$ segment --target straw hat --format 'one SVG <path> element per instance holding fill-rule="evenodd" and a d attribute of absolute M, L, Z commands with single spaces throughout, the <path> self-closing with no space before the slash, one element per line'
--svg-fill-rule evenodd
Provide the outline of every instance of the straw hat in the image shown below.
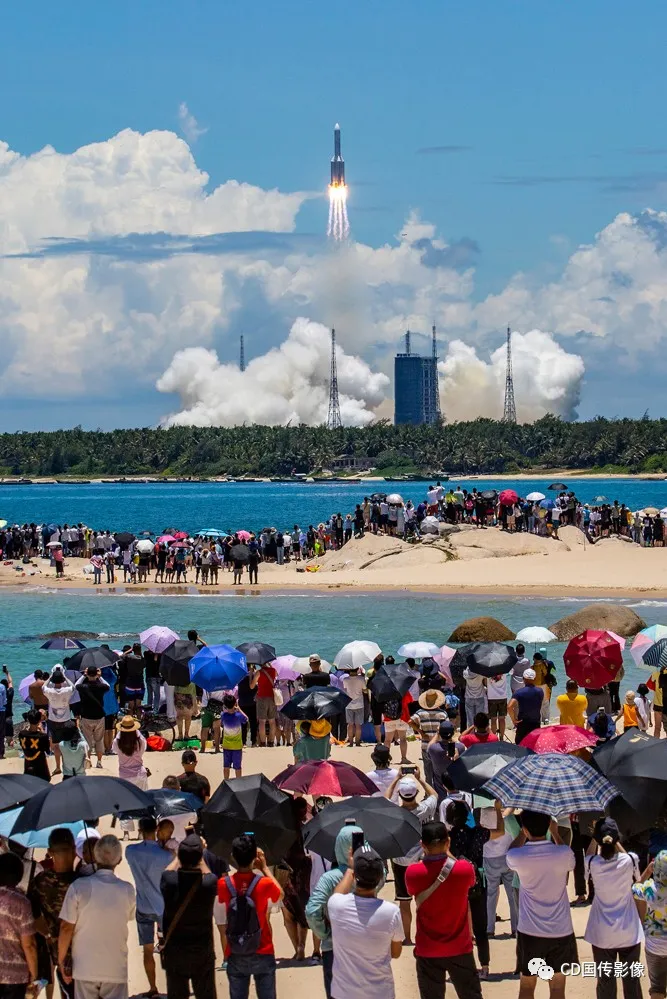
<path fill-rule="evenodd" d="M 116 728 L 119 733 L 127 733 L 140 730 L 140 723 L 132 715 L 126 715 L 116 724 Z"/>
<path fill-rule="evenodd" d="M 427 710 L 441 708 L 445 703 L 445 697 L 441 690 L 434 689 L 430 689 L 423 692 L 418 699 L 419 706 Z"/>

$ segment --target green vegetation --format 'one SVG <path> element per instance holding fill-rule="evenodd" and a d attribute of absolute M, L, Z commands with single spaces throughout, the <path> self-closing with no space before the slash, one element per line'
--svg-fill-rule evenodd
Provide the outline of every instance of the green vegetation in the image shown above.
<path fill-rule="evenodd" d="M 609 472 L 667 472 L 667 419 L 613 420 L 598 418 L 585 422 L 565 422 L 549 415 L 533 424 L 511 425 L 484 419 L 438 426 L 393 426 L 384 420 L 365 428 L 285 427 L 247 426 L 231 428 L 176 427 L 168 429 L 115 430 L 110 432 L 73 430 L 0 435 L 0 474 L 6 476 L 56 476 L 191 475 L 198 476 L 233 475 L 279 476 L 327 469 L 334 458 L 345 453 L 370 456 L 379 472 L 385 475 L 427 473 L 438 469 L 455 474 L 512 473 L 549 468 L 581 468 Z"/>

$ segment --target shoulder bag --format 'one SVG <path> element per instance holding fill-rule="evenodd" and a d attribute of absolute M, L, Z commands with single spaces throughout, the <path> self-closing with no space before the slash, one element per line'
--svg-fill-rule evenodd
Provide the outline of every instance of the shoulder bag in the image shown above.
<path fill-rule="evenodd" d="M 448 857 L 442 867 L 436 879 L 424 890 L 415 896 L 416 909 L 419 909 L 422 904 L 429 899 L 439 886 L 445 882 L 449 876 L 455 865 L 456 859 Z"/>

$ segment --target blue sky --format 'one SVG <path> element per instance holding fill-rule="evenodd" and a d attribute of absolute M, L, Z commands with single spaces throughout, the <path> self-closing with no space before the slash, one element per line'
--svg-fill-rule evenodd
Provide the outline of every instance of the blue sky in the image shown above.
<path fill-rule="evenodd" d="M 667 7 L 652 0 L 634 6 L 620 0 L 587 0 L 586 4 L 482 0 L 476 2 L 340 0 L 334 6 L 309 2 L 234 4 L 217 0 L 116 0 L 110 4 L 36 2 L 5 7 L 0 45 L 0 86 L 4 95 L 0 136 L 11 148 L 27 156 L 50 144 L 64 154 L 122 131 L 178 130 L 177 107 L 184 101 L 205 131 L 193 145 L 196 164 L 210 175 L 209 190 L 231 178 L 287 192 L 325 189 L 334 121 L 340 120 L 350 194 L 349 209 L 354 239 L 372 246 L 393 243 L 411 209 L 434 225 L 443 239 L 475 241 L 475 299 L 500 293 L 516 272 L 528 272 L 536 283 L 556 279 L 578 244 L 589 243 L 620 211 L 662 210 L 667 185 L 667 140 L 661 135 L 667 84 L 664 59 Z M 88 398 L 59 399 L 52 406 L 43 398 L 32 417 L 57 424 L 95 423 Z M 580 413 L 609 412 L 609 380 L 598 376 L 599 360 L 588 365 Z M 320 234 L 327 204 L 318 199 L 306 201 L 297 216 L 297 233 Z M 165 399 L 153 393 L 136 410 L 136 422 L 153 422 L 165 409 Z M 623 382 L 614 396 L 632 415 L 645 409 L 642 397 Z M 0 400 L 2 422 L 21 425 L 28 405 Z M 123 404 L 122 422 L 133 422 Z"/>

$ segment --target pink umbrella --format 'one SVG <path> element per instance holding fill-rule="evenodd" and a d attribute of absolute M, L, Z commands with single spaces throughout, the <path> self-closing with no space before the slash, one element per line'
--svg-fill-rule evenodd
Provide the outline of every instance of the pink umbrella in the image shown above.
<path fill-rule="evenodd" d="M 157 538 L 157 543 L 168 543 L 172 542 L 176 540 L 171 534 L 165 534 Z"/>
<path fill-rule="evenodd" d="M 240 541 L 246 541 L 250 540 L 251 536 L 250 532 L 246 530 L 240 530 L 236 532 L 236 533 Z"/>
<path fill-rule="evenodd" d="M 277 670 L 277 679 L 283 681 L 295 681 L 299 679 L 301 675 L 298 671 L 293 669 L 292 666 L 296 659 L 294 655 L 285 655 L 279 657 L 270 664 Z"/>
<path fill-rule="evenodd" d="M 185 548 L 190 548 L 193 547 L 189 544 L 183 541 L 179 540 L 172 544 L 172 549 Z"/>
<path fill-rule="evenodd" d="M 635 638 L 630 649 L 630 653 L 634 661 L 637 666 L 646 666 L 643 662 L 643 654 L 654 644 L 654 640 L 645 634 L 639 633 Z"/>
<path fill-rule="evenodd" d="M 142 645 L 154 653 L 161 654 L 179 638 L 178 634 L 169 628 L 162 626 L 153 626 L 139 634 L 139 638 Z"/>
<path fill-rule="evenodd" d="M 432 657 L 439 667 L 439 671 L 445 678 L 450 686 L 454 686 L 449 665 L 457 651 L 445 645 Z"/>
<path fill-rule="evenodd" d="M 619 645 L 622 650 L 625 649 L 626 642 L 625 638 L 610 630 L 606 629 L 608 635 L 610 635 Z"/>
<path fill-rule="evenodd" d="M 524 748 L 532 750 L 537 753 L 556 753 L 567 754 L 586 748 L 593 748 L 597 743 L 597 737 L 594 732 L 589 732 L 580 727 L 573 725 L 551 725 L 535 730 L 524 737 L 521 744 Z"/>
<path fill-rule="evenodd" d="M 501 505 L 512 505 L 518 502 L 518 494 L 514 490 L 506 489 L 501 491 L 499 495 L 499 501 Z"/>

